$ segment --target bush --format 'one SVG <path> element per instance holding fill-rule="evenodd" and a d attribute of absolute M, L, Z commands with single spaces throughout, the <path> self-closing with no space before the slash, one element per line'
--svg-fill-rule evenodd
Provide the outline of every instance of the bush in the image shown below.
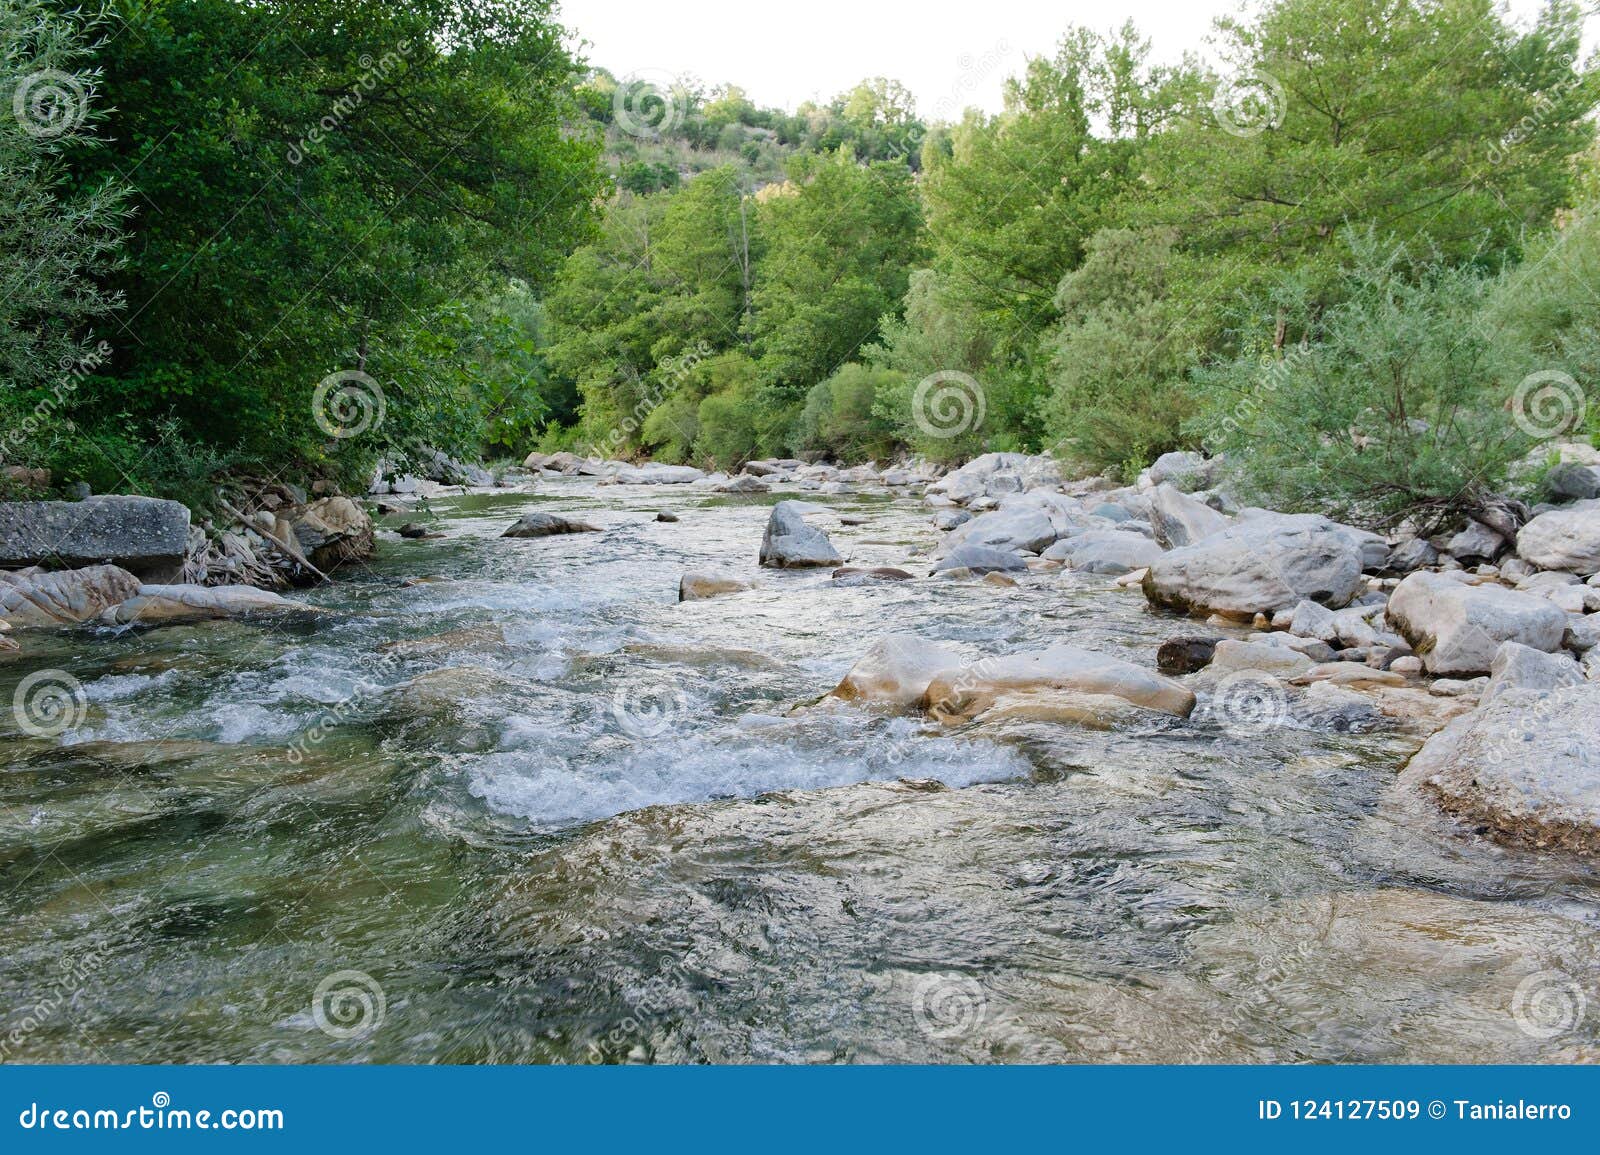
<path fill-rule="evenodd" d="M 1291 333 L 1300 333 L 1280 357 L 1258 348 L 1198 375 L 1207 396 L 1207 410 L 1195 427 L 1211 450 L 1229 454 L 1248 498 L 1283 510 L 1314 510 L 1353 524 L 1385 529 L 1409 517 L 1424 532 L 1452 523 L 1506 484 L 1511 464 L 1527 454 L 1535 442 L 1507 413 L 1507 400 L 1529 365 L 1507 342 L 1496 341 L 1479 325 L 1492 282 L 1469 270 L 1428 265 L 1417 279 L 1402 273 L 1404 253 L 1381 254 L 1370 237 L 1353 243 L 1353 262 L 1341 280 L 1344 300 L 1317 318 L 1291 283 L 1277 301 Z"/>
<path fill-rule="evenodd" d="M 857 462 L 870 459 L 879 460 L 892 456 L 899 445 L 894 423 L 876 410 L 877 398 L 888 395 L 905 385 L 905 375 L 895 370 L 877 369 L 851 362 L 810 390 L 790 438 L 790 447 L 797 452 L 820 451 L 836 462 Z"/>
<path fill-rule="evenodd" d="M 1162 453 L 1184 447 L 1183 423 L 1194 414 L 1194 400 L 1185 376 L 1198 358 L 1198 324 L 1193 309 L 1185 309 L 1170 297 L 1174 235 L 1160 231 L 1102 230 L 1090 239 L 1084 264 L 1061 280 L 1055 299 L 1063 319 L 1048 339 L 1050 392 L 1040 405 L 1047 431 L 1063 457 L 1091 468 L 1136 472 Z"/>

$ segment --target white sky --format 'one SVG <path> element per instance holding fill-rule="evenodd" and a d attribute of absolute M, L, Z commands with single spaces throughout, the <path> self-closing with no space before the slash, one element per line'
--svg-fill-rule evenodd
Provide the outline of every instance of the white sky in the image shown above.
<path fill-rule="evenodd" d="M 805 99 L 827 99 L 868 76 L 883 75 L 904 82 L 916 95 L 920 113 L 934 119 L 954 118 L 969 104 L 997 112 L 1003 79 L 1022 70 L 1027 56 L 1050 53 L 1067 25 L 1078 23 L 1103 31 L 1131 18 L 1151 41 L 1157 59 L 1176 59 L 1186 50 L 1204 51 L 1213 18 L 1241 10 L 1240 0 L 1120 0 L 1119 4 L 1084 0 L 804 0 L 774 3 L 757 0 L 563 0 L 561 18 L 587 45 L 587 60 L 622 77 L 635 72 L 656 78 L 690 73 L 708 86 L 729 81 L 745 89 L 758 105 L 793 108 Z M 1510 0 L 1513 13 L 1530 20 L 1541 6 L 1541 0 Z"/>

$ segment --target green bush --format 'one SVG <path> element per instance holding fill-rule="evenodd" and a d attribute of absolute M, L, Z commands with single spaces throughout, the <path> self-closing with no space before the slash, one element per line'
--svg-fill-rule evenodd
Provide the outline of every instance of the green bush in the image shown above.
<path fill-rule="evenodd" d="M 1292 336 L 1280 356 L 1257 348 L 1199 374 L 1208 407 L 1194 427 L 1210 449 L 1228 453 L 1247 497 L 1276 509 L 1317 511 L 1353 524 L 1384 528 L 1410 517 L 1424 531 L 1446 526 L 1507 485 L 1511 464 L 1527 454 L 1535 442 L 1508 413 L 1507 400 L 1530 366 L 1525 355 L 1479 326 L 1492 282 L 1478 273 L 1445 266 L 1427 267 L 1419 279 L 1402 272 L 1404 253 L 1382 253 L 1369 236 L 1353 243 L 1351 264 L 1342 277 L 1343 301 L 1317 316 L 1291 282 L 1274 303 Z"/>
<path fill-rule="evenodd" d="M 1084 264 L 1061 280 L 1055 300 L 1063 319 L 1048 338 L 1050 392 L 1040 403 L 1047 431 L 1062 457 L 1092 469 L 1136 472 L 1162 453 L 1185 446 L 1181 427 L 1195 410 L 1186 374 L 1198 359 L 1200 321 L 1197 311 L 1174 300 L 1169 292 L 1174 262 L 1174 235 L 1160 231 L 1103 230 L 1090 239 Z"/>
<path fill-rule="evenodd" d="M 897 370 L 877 369 L 851 362 L 810 390 L 788 442 L 796 452 L 820 452 L 841 463 L 880 460 L 893 456 L 900 444 L 892 421 L 878 413 L 876 406 L 879 396 L 886 396 L 904 386 L 905 376 Z"/>

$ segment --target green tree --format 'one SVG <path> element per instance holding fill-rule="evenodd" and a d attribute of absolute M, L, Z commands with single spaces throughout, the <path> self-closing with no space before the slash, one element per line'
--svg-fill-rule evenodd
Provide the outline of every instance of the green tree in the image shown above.
<path fill-rule="evenodd" d="M 120 298 L 102 288 L 103 278 L 117 266 L 127 193 L 115 178 L 73 183 L 66 159 L 72 152 L 95 146 L 95 127 L 104 117 L 98 106 L 99 70 L 86 66 L 100 22 L 57 14 L 39 0 L 0 0 L 0 174 L 0 259 L 0 398 L 8 428 L 15 433 L 23 411 L 47 400 L 51 410 L 79 384 L 71 369 L 90 357 L 92 326 L 116 310 Z M 23 446 L 14 441 L 0 444 L 0 461 L 14 458 Z"/>
<path fill-rule="evenodd" d="M 846 152 L 795 164 L 790 185 L 762 202 L 760 225 L 767 249 L 755 273 L 750 329 L 754 350 L 779 402 L 797 404 L 805 391 L 831 373 L 877 336 L 880 317 L 896 311 L 907 286 L 909 273 L 923 251 L 921 217 L 910 172 L 903 164 L 889 161 L 858 166 Z"/>
<path fill-rule="evenodd" d="M 579 112 L 570 91 L 574 66 L 545 0 L 425 0 L 401 6 L 370 0 L 113 0 L 107 11 L 120 24 L 102 52 L 112 145 L 83 159 L 86 180 L 117 170 L 135 174 L 141 197 L 128 266 L 112 283 L 127 296 L 130 339 L 118 344 L 115 376 L 92 400 L 96 416 L 139 429 L 171 411 L 189 434 L 273 461 L 325 458 L 330 441 L 312 417 L 315 388 L 333 370 L 360 370 L 381 383 L 387 415 L 358 440 L 335 442 L 336 462 L 354 474 L 377 452 L 399 452 L 420 439 L 466 448 L 476 434 L 468 303 L 517 279 L 539 286 L 585 227 L 599 182 L 594 140 L 569 130 Z"/>

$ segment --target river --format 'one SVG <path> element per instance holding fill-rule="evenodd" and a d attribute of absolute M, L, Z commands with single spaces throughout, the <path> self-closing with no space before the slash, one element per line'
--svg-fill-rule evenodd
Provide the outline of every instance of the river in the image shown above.
<path fill-rule="evenodd" d="M 1398 726 L 1356 735 L 1285 726 L 1241 734 L 1208 715 L 1109 732 L 1041 722 L 952 731 L 818 700 L 878 634 L 899 629 L 957 643 L 973 657 L 1067 641 L 1151 665 L 1159 642 L 1188 628 L 1107 579 L 1034 571 L 1013 587 L 941 579 L 840 585 L 824 571 L 757 572 L 754 558 L 772 496 L 718 497 L 690 487 L 605 486 L 573 479 L 522 492 L 434 499 L 439 539 L 382 541 L 375 561 L 299 598 L 330 613 L 286 622 L 224 622 L 137 631 L 36 634 L 0 671 L 5 701 L 29 672 L 59 668 L 81 683 L 87 709 L 67 732 L 35 738 L 0 716 L 0 1059 L 55 1062 L 653 1062 L 1564 1061 L 1600 1059 L 1600 1006 L 1560 1020 L 1600 974 L 1600 878 L 1591 864 L 1492 847 L 1395 798 L 1392 781 L 1422 737 Z M 815 498 L 863 523 L 818 520 L 852 564 L 913 566 L 938 539 L 918 501 L 876 493 Z M 681 571 L 709 564 L 759 579 L 757 590 L 678 605 Z M 606 532 L 523 541 L 498 534 L 532 508 L 586 517 Z"/>

